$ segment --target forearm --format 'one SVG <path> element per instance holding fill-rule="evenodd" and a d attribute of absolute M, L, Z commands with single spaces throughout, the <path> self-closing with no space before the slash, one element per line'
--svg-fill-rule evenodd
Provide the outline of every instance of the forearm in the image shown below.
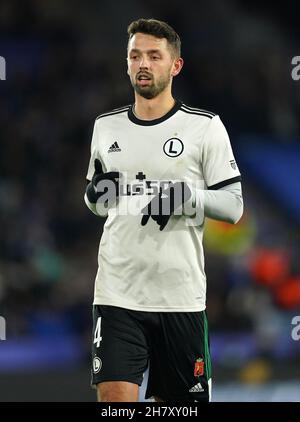
<path fill-rule="evenodd" d="M 193 207 L 197 215 L 202 215 L 205 217 L 227 222 L 235 225 L 240 219 L 243 213 L 243 201 L 241 183 L 239 182 L 224 187 L 218 190 L 200 190 L 196 189 L 192 191 L 193 197 Z"/>

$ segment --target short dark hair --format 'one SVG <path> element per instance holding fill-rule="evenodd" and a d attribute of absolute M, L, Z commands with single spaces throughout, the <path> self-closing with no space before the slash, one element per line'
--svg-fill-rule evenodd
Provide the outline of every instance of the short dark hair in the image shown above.
<path fill-rule="evenodd" d="M 174 53 L 175 57 L 180 57 L 181 53 L 181 41 L 179 35 L 175 31 L 168 23 L 154 19 L 141 19 L 131 22 L 127 29 L 128 34 L 129 36 L 128 41 L 137 33 L 142 33 L 152 35 L 158 38 L 166 38 Z"/>

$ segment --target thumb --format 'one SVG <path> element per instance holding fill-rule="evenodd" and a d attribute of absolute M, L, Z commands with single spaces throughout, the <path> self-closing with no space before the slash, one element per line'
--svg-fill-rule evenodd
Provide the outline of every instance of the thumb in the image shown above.
<path fill-rule="evenodd" d="M 95 173 L 98 173 L 99 174 L 103 173 L 102 167 L 101 163 L 99 159 L 95 159 L 94 162 Z"/>

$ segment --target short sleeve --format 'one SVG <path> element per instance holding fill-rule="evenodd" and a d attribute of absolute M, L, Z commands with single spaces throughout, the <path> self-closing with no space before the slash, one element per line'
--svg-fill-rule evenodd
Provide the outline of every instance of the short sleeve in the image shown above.
<path fill-rule="evenodd" d="M 209 189 L 218 189 L 229 184 L 241 181 L 241 176 L 234 156 L 227 131 L 219 116 L 215 116 L 211 119 L 204 136 L 202 152 L 202 165 L 205 183 Z"/>

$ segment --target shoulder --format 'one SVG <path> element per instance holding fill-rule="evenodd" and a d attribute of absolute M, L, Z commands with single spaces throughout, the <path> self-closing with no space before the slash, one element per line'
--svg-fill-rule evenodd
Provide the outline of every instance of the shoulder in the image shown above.
<path fill-rule="evenodd" d="M 116 116 L 120 115 L 124 113 L 127 113 L 131 105 L 127 105 L 125 106 L 111 110 L 112 111 L 108 111 L 104 113 L 103 113 L 96 117 L 96 121 L 100 119 L 106 118 L 107 117 Z"/>
<path fill-rule="evenodd" d="M 191 107 L 183 103 L 182 102 L 180 109 L 183 112 L 190 115 L 199 116 L 200 118 L 211 119 L 216 116 L 217 116 L 217 114 L 211 111 L 194 107 Z"/>

